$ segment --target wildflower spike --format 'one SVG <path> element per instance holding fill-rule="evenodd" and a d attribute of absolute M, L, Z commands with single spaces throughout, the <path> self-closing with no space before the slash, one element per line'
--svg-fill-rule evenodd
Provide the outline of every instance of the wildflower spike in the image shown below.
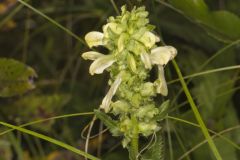
<path fill-rule="evenodd" d="M 162 129 L 158 122 L 165 118 L 165 112 L 163 115 L 153 100 L 156 95 L 160 94 L 164 96 L 168 95 L 168 90 L 164 74 L 164 66 L 177 55 L 177 50 L 171 46 L 157 46 L 156 43 L 160 41 L 159 37 L 155 35 L 153 30 L 155 27 L 149 24 L 148 13 L 144 7 L 135 8 L 131 11 L 127 11 L 126 6 L 121 7 L 122 13 L 116 17 L 111 17 L 108 19 L 108 23 L 103 26 L 103 33 L 94 31 L 87 34 L 85 38 L 90 48 L 94 46 L 103 45 L 109 50 L 109 54 L 105 55 L 94 51 L 87 52 L 82 55 L 82 58 L 95 61 L 90 65 L 90 74 L 101 74 L 106 68 L 110 75 L 110 81 L 109 79 L 110 88 L 103 100 L 100 106 L 109 116 L 114 115 L 117 129 L 124 137 L 122 143 L 124 147 L 128 147 L 132 139 L 139 135 L 148 136 Z M 150 71 L 154 66 L 158 66 L 158 78 L 153 83 L 149 81 Z M 116 135 L 113 131 L 112 135 Z"/>

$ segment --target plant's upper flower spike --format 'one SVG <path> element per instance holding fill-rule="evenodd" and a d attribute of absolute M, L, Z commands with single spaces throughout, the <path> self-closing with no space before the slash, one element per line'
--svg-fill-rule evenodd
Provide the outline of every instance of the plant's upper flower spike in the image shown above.
<path fill-rule="evenodd" d="M 104 110 L 106 113 L 110 111 L 110 106 L 112 99 L 112 98 L 115 94 L 118 88 L 121 83 L 122 79 L 121 77 L 121 73 L 119 74 L 118 75 L 114 82 L 111 86 L 111 87 L 106 95 L 103 100 L 101 106 L 100 104 L 100 108 L 104 109 Z"/>
<path fill-rule="evenodd" d="M 82 54 L 83 59 L 88 60 L 95 60 L 106 55 L 103 54 L 98 52 L 92 51 L 88 51 L 90 52 L 86 52 Z"/>
<path fill-rule="evenodd" d="M 89 69 L 89 71 L 91 75 L 95 74 L 99 74 L 103 73 L 104 70 L 112 65 L 116 60 L 115 60 L 113 55 L 105 55 L 103 56 L 102 56 L 94 61 L 91 65 Z"/>
<path fill-rule="evenodd" d="M 167 85 L 164 74 L 164 69 L 162 65 L 158 65 L 158 79 L 154 82 L 157 84 L 157 88 L 156 89 L 157 93 L 164 95 L 162 96 L 167 96 L 168 94 L 168 90 Z"/>
<path fill-rule="evenodd" d="M 93 32 L 89 32 L 87 35 L 86 33 L 85 40 L 90 48 L 94 47 L 95 46 L 104 45 L 103 39 L 104 35 L 103 33 L 95 31 L 91 31 Z"/>
<path fill-rule="evenodd" d="M 165 46 L 161 47 L 158 47 L 151 50 L 150 58 L 153 65 L 154 64 L 161 65 L 165 65 L 177 55 L 177 51 L 174 47 L 170 46 Z"/>

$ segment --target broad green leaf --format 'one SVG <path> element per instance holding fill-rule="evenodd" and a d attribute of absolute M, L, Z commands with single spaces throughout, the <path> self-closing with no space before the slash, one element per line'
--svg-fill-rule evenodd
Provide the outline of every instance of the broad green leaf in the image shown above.
<path fill-rule="evenodd" d="M 195 18 L 203 20 L 208 13 L 208 7 L 205 3 L 204 0 L 180 0 L 182 1 L 176 0 L 169 0 L 172 5 L 177 8 L 181 10 L 187 15 L 191 15 L 191 17 L 195 17 Z"/>
<path fill-rule="evenodd" d="M 170 3 L 179 10 L 185 15 L 202 26 L 209 34 L 215 38 L 224 42 L 230 42 L 236 40 L 240 38 L 240 18 L 236 15 L 230 12 L 226 11 L 210 11 L 204 0 L 180 0 L 182 1 L 176 0 L 169 0 Z"/>
<path fill-rule="evenodd" d="M 109 116 L 103 112 L 102 112 L 99 110 L 94 110 L 94 112 L 97 118 L 101 120 L 108 128 L 113 135 L 113 136 L 117 136 L 121 135 L 121 133 L 119 129 L 118 130 L 118 125 L 116 121 L 115 121 Z"/>
<path fill-rule="evenodd" d="M 162 131 L 160 131 L 156 133 L 156 141 L 154 141 L 152 146 L 150 146 L 148 150 L 143 154 L 143 156 L 142 160 L 164 160 L 164 140 Z"/>
<path fill-rule="evenodd" d="M 18 61 L 11 59 L 1 58 L 0 61 L 0 97 L 10 97 L 12 96 L 24 94 L 26 92 L 35 88 L 34 82 L 33 81 L 37 76 L 36 72 L 30 67 Z"/>

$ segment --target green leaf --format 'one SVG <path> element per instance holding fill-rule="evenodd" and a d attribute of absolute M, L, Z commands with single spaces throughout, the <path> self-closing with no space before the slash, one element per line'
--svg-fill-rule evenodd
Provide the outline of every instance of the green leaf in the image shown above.
<path fill-rule="evenodd" d="M 180 11 L 180 12 L 199 24 L 200 25 L 212 36 L 215 38 L 224 42 L 230 42 L 236 40 L 240 38 L 240 18 L 236 15 L 230 12 L 226 11 L 210 11 L 204 0 L 184 0 L 178 1 L 180 0 L 169 0 L 170 3 Z"/>
<path fill-rule="evenodd" d="M 120 130 L 118 129 L 118 125 L 116 121 L 115 121 L 109 116 L 103 112 L 102 112 L 99 110 L 94 110 L 94 112 L 97 118 L 99 118 L 108 128 L 113 135 L 114 136 L 120 136 L 121 134 Z"/>
<path fill-rule="evenodd" d="M 0 97 L 9 97 L 17 95 L 23 94 L 26 92 L 35 88 L 35 86 L 33 82 L 33 79 L 37 77 L 37 75 L 35 71 L 30 67 L 18 61 L 11 59 L 1 58 L 0 61 Z"/>
<path fill-rule="evenodd" d="M 152 146 L 150 146 L 150 147 L 143 155 L 143 156 L 142 160 L 164 160 L 164 138 L 162 132 L 163 131 L 158 131 L 160 132 L 156 133 L 156 140 Z"/>
<path fill-rule="evenodd" d="M 204 18 L 208 13 L 208 7 L 205 3 L 204 0 L 180 0 L 182 1 L 176 0 L 169 0 L 172 5 L 177 8 L 184 12 L 186 15 L 199 19 L 203 20 Z M 194 13 L 193 11 L 194 9 Z"/>

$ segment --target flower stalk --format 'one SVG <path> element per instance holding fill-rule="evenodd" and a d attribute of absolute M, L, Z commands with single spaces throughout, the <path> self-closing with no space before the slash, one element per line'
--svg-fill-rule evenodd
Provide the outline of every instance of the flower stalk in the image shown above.
<path fill-rule="evenodd" d="M 131 160 L 136 160 L 139 152 L 138 153 L 139 147 L 139 138 L 138 123 L 137 118 L 134 116 L 132 116 L 132 122 L 134 126 L 133 132 L 133 136 L 131 140 L 130 149 L 130 156 Z"/>

